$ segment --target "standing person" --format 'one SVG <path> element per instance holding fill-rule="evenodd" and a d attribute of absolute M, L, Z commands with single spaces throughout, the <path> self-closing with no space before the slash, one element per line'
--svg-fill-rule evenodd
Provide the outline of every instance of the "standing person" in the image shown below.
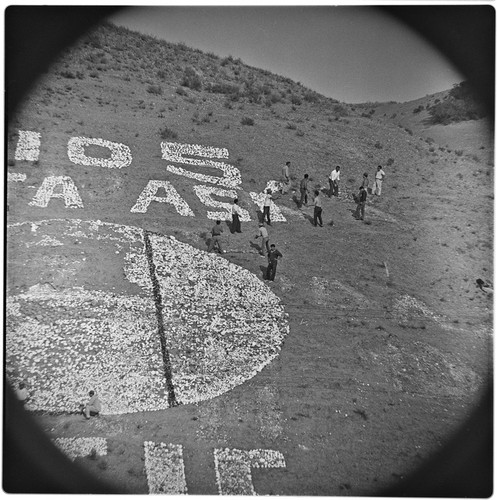
<path fill-rule="evenodd" d="M 233 233 L 238 232 L 236 233 L 241 233 L 241 226 L 239 214 L 240 214 L 240 209 L 238 205 L 238 199 L 234 199 L 232 206 L 232 223 L 231 232 Z"/>
<path fill-rule="evenodd" d="M 90 419 L 90 415 L 97 415 L 100 413 L 101 409 L 101 404 L 98 397 L 92 389 L 89 393 L 90 398 L 84 408 L 84 415 L 87 420 Z"/>
<path fill-rule="evenodd" d="M 282 254 L 276 249 L 275 244 L 271 244 L 268 254 L 268 260 L 267 275 L 266 280 L 274 281 L 278 260 L 280 258 L 282 258 Z"/>
<path fill-rule="evenodd" d="M 307 207 L 308 197 L 308 187 L 309 175 L 305 174 L 303 179 L 301 180 L 300 187 L 300 192 L 301 196 L 300 201 L 300 207 L 302 207 L 304 203 Z"/>
<path fill-rule="evenodd" d="M 376 194 L 378 196 L 382 195 L 381 194 L 382 187 L 382 183 L 386 175 L 384 171 L 383 170 L 381 165 L 377 166 L 377 171 L 375 175 L 375 182 L 373 188 L 372 194 Z"/>
<path fill-rule="evenodd" d="M 264 201 L 263 212 L 263 223 L 264 221 L 265 223 L 267 218 L 267 223 L 270 227 L 271 224 L 270 215 L 270 209 L 271 201 L 275 198 L 273 198 L 271 189 L 267 189 Z"/>
<path fill-rule="evenodd" d="M 283 165 L 282 172 L 282 184 L 281 193 L 285 195 L 288 191 L 290 187 L 290 177 L 289 168 L 291 164 L 292 163 L 288 160 L 284 166 Z"/>
<path fill-rule="evenodd" d="M 314 201 L 314 226 L 318 226 L 318 219 L 320 227 L 323 227 L 322 216 L 322 202 L 320 192 L 317 190 L 314 191 L 315 196 Z"/>
<path fill-rule="evenodd" d="M 265 257 L 267 252 L 268 254 L 269 252 L 269 235 L 267 229 L 264 225 L 264 222 L 260 222 L 262 223 L 259 223 L 259 234 L 254 237 L 257 239 L 260 237 L 262 238 L 261 245 L 261 255 Z"/>
<path fill-rule="evenodd" d="M 357 197 L 357 206 L 355 214 L 355 217 L 360 220 L 364 220 L 365 210 L 367 195 L 367 190 L 365 189 L 363 185 L 362 184 L 359 188 L 359 193 Z"/>
<path fill-rule="evenodd" d="M 208 252 L 211 252 L 214 248 L 217 245 L 219 253 L 223 254 L 225 252 L 222 248 L 220 239 L 221 235 L 222 232 L 223 234 L 223 229 L 221 226 L 221 221 L 217 220 L 211 231 L 211 235 L 212 235 L 209 245 L 208 250 Z"/>
<path fill-rule="evenodd" d="M 340 173 L 340 166 L 336 166 L 334 170 L 332 170 L 331 175 L 330 173 L 329 180 L 330 188 L 329 197 L 333 196 L 338 196 L 339 191 Z"/>
<path fill-rule="evenodd" d="M 361 185 L 366 191 L 367 192 L 368 192 L 369 182 L 368 173 L 364 173 Z"/>

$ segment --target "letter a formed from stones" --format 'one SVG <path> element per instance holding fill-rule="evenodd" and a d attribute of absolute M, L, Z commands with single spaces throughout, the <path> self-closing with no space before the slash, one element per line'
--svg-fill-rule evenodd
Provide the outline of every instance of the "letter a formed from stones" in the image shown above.
<path fill-rule="evenodd" d="M 43 208 L 47 207 L 49 201 L 53 198 L 63 198 L 65 202 L 65 206 L 71 208 L 84 208 L 83 203 L 80 197 L 77 189 L 72 179 L 67 176 L 49 176 L 44 179 L 42 184 L 38 190 L 35 196 L 29 205 Z M 62 193 L 54 193 L 55 187 L 62 186 Z"/>
<path fill-rule="evenodd" d="M 150 180 L 147 185 L 138 198 L 135 204 L 131 209 L 130 212 L 137 213 L 146 213 L 149 205 L 153 201 L 161 203 L 168 203 L 173 205 L 178 213 L 183 216 L 195 216 L 187 203 L 179 194 L 169 181 Z M 163 197 L 156 196 L 157 191 L 161 188 L 165 189 L 165 196 Z"/>

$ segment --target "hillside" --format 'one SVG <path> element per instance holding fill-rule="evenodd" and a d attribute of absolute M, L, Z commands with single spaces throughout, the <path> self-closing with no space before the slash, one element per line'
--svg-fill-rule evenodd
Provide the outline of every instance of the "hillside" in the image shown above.
<path fill-rule="evenodd" d="M 144 441 L 182 444 L 189 494 L 216 494 L 219 490 L 219 462 L 213 461 L 213 449 L 276 450 L 286 458 L 284 473 L 278 460 L 268 460 L 267 470 L 254 471 L 250 482 L 258 494 L 299 495 L 363 495 L 395 484 L 439 449 L 470 412 L 492 374 L 491 353 L 492 297 L 475 287 L 475 279 L 493 280 L 493 142 L 484 120 L 441 126 L 426 125 L 426 105 L 444 97 L 442 93 L 407 103 L 370 103 L 352 106 L 322 96 L 290 80 L 247 65 L 232 57 L 222 58 L 106 24 L 98 28 L 65 53 L 41 80 L 8 126 L 8 202 L 7 295 L 12 298 L 12 331 L 37 321 L 47 329 L 67 315 L 74 322 L 79 317 L 64 294 L 94 304 L 87 314 L 91 321 L 105 316 L 104 303 L 117 322 L 121 297 L 139 297 L 127 314 L 139 316 L 140 330 L 155 313 L 146 299 L 162 287 L 164 326 L 160 323 L 161 341 L 170 334 L 183 347 L 170 350 L 165 369 L 181 367 L 183 403 L 129 413 L 120 410 L 87 422 L 65 411 L 38 411 L 37 419 L 52 438 L 107 438 L 106 457 L 76 459 L 98 476 L 135 494 L 152 490 L 143 462 Z M 214 367 L 236 379 L 223 360 L 241 355 L 244 348 L 215 352 L 215 343 L 191 347 L 187 332 L 207 329 L 200 319 L 190 323 L 179 313 L 204 303 L 239 320 L 240 308 L 256 323 L 249 332 L 260 331 L 265 317 L 267 303 L 289 315 L 272 319 L 285 334 L 278 357 L 270 340 L 256 338 L 271 352 L 254 376 L 211 396 L 194 397 L 185 383 L 201 365 L 212 388 L 222 377 L 209 371 Z M 284 162 L 291 161 L 292 192 L 274 200 L 284 220 L 269 227 L 271 240 L 283 254 L 274 283 L 262 283 L 265 260 L 258 256 L 257 226 L 260 194 L 271 181 L 279 181 Z M 198 286 L 198 266 L 205 266 L 206 239 L 216 217 L 208 214 L 231 202 L 234 192 L 246 214 L 241 234 L 224 233 L 226 255 L 214 259 L 228 278 L 201 270 L 204 286 Z M 364 223 L 353 218 L 353 199 L 365 171 L 372 180 L 378 164 L 387 172 L 382 197 L 369 196 Z M 323 190 L 324 229 L 312 226 L 312 206 L 298 207 L 298 182 L 308 172 L 312 188 Z M 328 175 L 337 164 L 342 170 L 339 198 L 328 198 Z M 237 339 L 237 331 L 219 327 L 224 320 L 210 310 L 208 327 Z M 142 284 L 146 258 L 159 279 L 152 286 Z M 18 383 L 25 367 L 9 359 L 10 379 Z M 173 302 L 183 288 L 195 302 Z M 43 293 L 55 300 L 45 314 Z M 185 145 L 179 154 L 161 142 Z M 241 493 L 230 481 L 227 493 Z M 258 348 L 250 346 L 252 359 L 258 359 Z M 186 273 L 176 276 L 172 261 Z M 141 250 L 137 232 L 145 235 Z"/>

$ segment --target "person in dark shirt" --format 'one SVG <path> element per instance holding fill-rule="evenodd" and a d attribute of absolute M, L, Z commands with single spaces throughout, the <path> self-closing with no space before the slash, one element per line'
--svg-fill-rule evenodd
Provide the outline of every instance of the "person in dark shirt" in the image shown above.
<path fill-rule="evenodd" d="M 270 249 L 268 255 L 268 260 L 267 275 L 266 280 L 274 281 L 278 260 L 278 259 L 282 258 L 282 254 L 276 249 L 275 244 L 271 244 Z"/>
<path fill-rule="evenodd" d="M 359 189 L 359 193 L 356 199 L 357 201 L 357 206 L 355 214 L 355 217 L 360 220 L 364 220 L 365 210 L 366 201 L 367 197 L 367 191 L 362 184 Z"/>
<path fill-rule="evenodd" d="M 220 239 L 221 235 L 222 232 L 223 234 L 223 229 L 221 226 L 221 221 L 217 220 L 211 231 L 212 236 L 209 244 L 208 251 L 209 252 L 211 252 L 214 248 L 217 245 L 219 253 L 225 253 L 225 252 L 222 248 Z"/>
<path fill-rule="evenodd" d="M 300 207 L 304 206 L 303 205 L 303 204 L 307 205 L 308 199 L 308 183 L 309 175 L 305 174 L 303 179 L 301 180 L 300 187 L 300 192 L 301 196 L 300 201 Z"/>

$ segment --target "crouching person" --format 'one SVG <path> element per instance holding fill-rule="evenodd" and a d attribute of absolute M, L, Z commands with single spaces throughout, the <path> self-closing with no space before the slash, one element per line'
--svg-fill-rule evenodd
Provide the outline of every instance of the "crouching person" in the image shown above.
<path fill-rule="evenodd" d="M 89 393 L 90 398 L 84 407 L 83 412 L 86 419 L 90 419 L 90 416 L 96 416 L 100 414 L 101 408 L 101 403 L 98 397 L 92 389 Z"/>

